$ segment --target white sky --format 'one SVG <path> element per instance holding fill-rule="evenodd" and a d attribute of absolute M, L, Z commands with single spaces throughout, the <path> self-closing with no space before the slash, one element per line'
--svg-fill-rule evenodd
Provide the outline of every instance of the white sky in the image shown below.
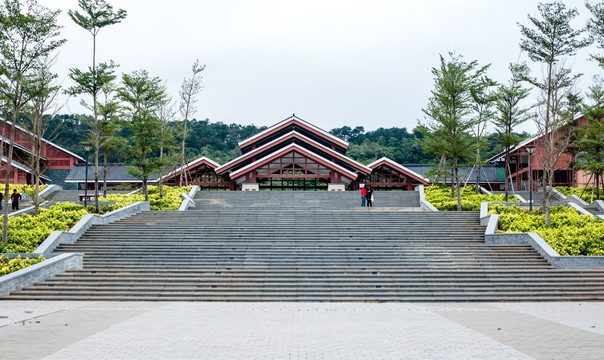
<path fill-rule="evenodd" d="M 299 1 L 277 0 L 189 0 L 154 1 L 146 0 L 109 0 L 114 7 L 128 10 L 128 16 L 122 23 L 102 29 L 97 39 L 97 56 L 100 61 L 114 60 L 122 73 L 146 68 L 151 75 L 162 77 L 175 100 L 182 80 L 190 75 L 191 64 L 197 59 L 207 66 L 203 74 L 203 90 L 199 95 L 197 118 L 216 122 L 263 125 L 271 125 L 293 114 L 327 130 L 343 126 L 364 126 L 367 131 L 380 127 L 415 127 L 433 87 L 431 68 L 439 65 L 439 55 L 453 51 L 464 56 L 465 61 L 478 60 L 481 65 L 491 63 L 490 76 L 501 82 L 508 80 L 508 62 L 527 59 L 520 51 L 518 22 L 528 24 L 527 14 L 537 14 L 537 1 L 521 0 L 311 0 Z M 56 67 L 64 86 L 69 86 L 68 68 L 86 68 L 91 62 L 91 35 L 74 24 L 67 15 L 67 9 L 77 9 L 77 0 L 39 0 L 46 7 L 62 10 L 60 22 L 64 27 L 62 34 L 68 41 L 62 48 Z M 576 72 L 585 73 L 578 88 L 587 89 L 593 75 L 600 72 L 595 63 L 585 59 L 596 47 L 590 47 L 568 61 Z M 581 14 L 572 25 L 582 27 L 590 14 L 581 1 L 566 0 L 567 7 L 576 7 Z M 62 113 L 82 113 L 78 99 L 70 99 Z M 542 72 L 534 65 L 534 76 Z M 534 126 L 526 125 L 525 130 L 534 131 Z"/>

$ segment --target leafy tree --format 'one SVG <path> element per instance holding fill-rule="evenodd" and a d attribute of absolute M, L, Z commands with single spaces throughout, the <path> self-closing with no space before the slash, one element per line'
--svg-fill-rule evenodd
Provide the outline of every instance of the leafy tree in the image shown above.
<path fill-rule="evenodd" d="M 166 90 L 158 77 L 150 77 L 147 71 L 142 70 L 127 74 L 123 74 L 122 79 L 123 86 L 118 90 L 118 96 L 124 103 L 123 117 L 128 121 L 127 126 L 132 132 L 130 139 L 131 146 L 130 153 L 132 161 L 128 170 L 131 175 L 141 178 L 143 183 L 143 194 L 148 202 L 148 191 L 147 184 L 149 177 L 160 169 L 162 164 L 157 156 L 153 156 L 153 152 L 160 148 L 160 136 L 161 122 L 156 113 L 167 97 Z"/>
<path fill-rule="evenodd" d="M 181 167 L 180 178 L 180 186 L 183 186 L 183 179 L 185 176 L 185 170 L 186 160 L 185 147 L 187 135 L 187 124 L 189 117 L 195 113 L 197 109 L 195 96 L 201 91 L 201 82 L 202 78 L 199 74 L 205 69 L 205 65 L 200 66 L 198 60 L 196 60 L 192 67 L 192 77 L 183 81 L 179 94 L 181 99 L 180 108 L 180 112 L 183 119 L 182 127 L 183 126 L 181 149 L 181 154 L 180 163 Z M 187 179 L 185 177 L 185 183 L 187 183 Z"/>
<path fill-rule="evenodd" d="M 46 58 L 63 44 L 65 40 L 57 39 L 60 33 L 60 26 L 56 24 L 59 11 L 52 11 L 40 5 L 34 0 L 29 0 L 24 7 L 19 0 L 5 0 L 4 5 L 0 7 L 0 95 L 9 108 L 8 112 L 11 123 L 5 178 L 4 209 L 2 241 L 7 242 L 8 210 L 9 190 L 15 132 L 16 123 L 23 107 L 39 94 L 35 82 L 35 74 L 40 59 Z M 4 148 L 3 144 L 0 144 L 0 149 Z"/>
<path fill-rule="evenodd" d="M 117 135 L 120 130 L 123 126 L 123 123 L 119 117 L 120 109 L 119 101 L 114 97 L 115 89 L 113 83 L 107 83 L 102 89 L 101 94 L 103 95 L 103 99 L 97 103 L 99 120 L 98 118 L 97 128 L 99 132 L 99 146 L 103 151 L 103 197 L 107 197 L 107 181 L 108 159 L 108 154 L 113 151 L 126 148 L 126 139 Z"/>
<path fill-rule="evenodd" d="M 23 134 L 30 141 L 32 153 L 28 160 L 29 165 L 33 172 L 34 180 L 34 192 L 33 201 L 35 214 L 39 214 L 39 206 L 41 202 L 39 198 L 39 186 L 41 182 L 40 178 L 45 169 L 43 168 L 41 163 L 43 140 L 48 137 L 49 120 L 62 108 L 54 106 L 60 87 L 54 82 L 58 76 L 49 70 L 54 64 L 55 57 L 37 60 L 38 64 L 32 80 L 32 85 L 35 95 L 30 101 L 24 112 L 26 116 L 22 119 L 21 126 L 27 131 Z M 49 110 L 54 113 L 48 114 Z"/>
<path fill-rule="evenodd" d="M 99 151 L 101 147 L 101 130 L 98 116 L 99 114 L 98 97 L 103 88 L 109 84 L 115 79 L 114 70 L 116 66 L 113 62 L 96 64 L 96 38 L 100 30 L 107 26 L 119 23 L 125 18 L 127 14 L 125 10 L 121 9 L 114 11 L 112 6 L 104 0 L 79 0 L 78 4 L 83 13 L 76 11 L 69 10 L 68 13 L 71 19 L 78 25 L 89 32 L 92 36 L 93 43 L 92 54 L 92 65 L 86 72 L 78 69 L 70 69 L 70 78 L 77 84 L 68 90 L 70 95 L 88 94 L 92 96 L 92 105 L 86 106 L 93 112 L 93 118 L 91 138 L 91 143 L 95 148 L 94 163 L 95 201 L 95 211 L 99 213 L 99 195 L 98 191 L 99 187 Z"/>
<path fill-rule="evenodd" d="M 423 111 L 427 116 L 426 120 L 424 138 L 421 143 L 425 150 L 449 159 L 454 178 L 454 185 L 457 191 L 458 210 L 461 211 L 461 203 L 459 173 L 460 162 L 474 151 L 476 140 L 469 134 L 475 121 L 472 115 L 472 107 L 473 103 L 472 92 L 476 90 L 478 82 L 489 66 L 479 67 L 476 60 L 469 63 L 462 60 L 461 56 L 457 56 L 450 53 L 450 59 L 446 60 L 440 55 L 440 67 L 431 69 L 434 76 L 434 89 L 427 105 Z"/>
<path fill-rule="evenodd" d="M 508 202 L 509 190 L 509 184 L 510 154 L 512 147 L 518 145 L 522 139 L 518 134 L 514 133 L 515 128 L 526 121 L 530 118 L 529 112 L 531 108 L 524 108 L 520 106 L 520 102 L 527 98 L 530 93 L 530 89 L 522 87 L 523 79 L 528 77 L 529 70 L 526 64 L 516 64 L 510 63 L 509 68 L 511 73 L 511 77 L 507 85 L 502 84 L 498 88 L 496 96 L 496 107 L 498 114 L 492 121 L 495 126 L 499 141 L 499 145 L 504 149 L 505 153 L 504 157 L 505 159 L 504 171 L 505 175 L 505 201 Z"/>
<path fill-rule="evenodd" d="M 604 3 L 600 1 L 600 2 L 593 4 L 589 2 L 586 2 L 585 5 L 590 11 L 592 13 L 592 17 L 587 24 L 587 28 L 593 41 L 594 41 L 599 49 L 604 49 Z M 604 68 L 604 56 L 591 54 L 591 58 L 598 62 L 599 66 Z"/>
<path fill-rule="evenodd" d="M 597 200 L 601 198 L 600 190 L 601 182 L 604 172 L 604 81 L 599 77 L 595 77 L 595 82 L 589 89 L 587 96 L 592 104 L 583 104 L 583 109 L 587 124 L 579 130 L 578 141 L 578 146 L 582 151 L 578 162 L 577 167 L 586 171 L 595 177 L 596 193 Z"/>
<path fill-rule="evenodd" d="M 484 138 L 484 134 L 489 123 L 495 116 L 493 108 L 495 104 L 495 96 L 492 89 L 498 84 L 491 79 L 485 76 L 483 76 L 477 83 L 471 93 L 473 101 L 472 107 L 475 114 L 475 122 L 472 131 L 477 142 L 476 151 L 475 167 L 476 171 L 476 180 L 475 193 L 478 194 L 480 183 L 482 161 L 481 154 L 481 148 L 485 140 Z"/>
<path fill-rule="evenodd" d="M 573 76 L 570 70 L 565 68 L 562 59 L 566 56 L 573 56 L 577 50 L 590 44 L 590 40 L 580 38 L 586 29 L 574 30 L 569 23 L 579 14 L 575 8 L 567 10 L 563 2 L 538 3 L 538 9 L 542 19 L 528 15 L 532 27 L 519 24 L 522 37 L 520 44 L 521 49 L 526 51 L 531 60 L 542 64 L 545 68 L 545 78 L 539 81 L 535 79 L 526 79 L 541 91 L 541 98 L 539 115 L 535 119 L 542 137 L 543 157 L 543 186 L 544 192 L 542 208 L 546 216 L 546 225 L 550 224 L 550 208 L 553 186 L 553 179 L 556 165 L 569 141 L 559 141 L 566 139 L 560 133 L 561 128 L 568 122 L 568 118 L 562 114 L 567 96 L 579 75 Z"/>

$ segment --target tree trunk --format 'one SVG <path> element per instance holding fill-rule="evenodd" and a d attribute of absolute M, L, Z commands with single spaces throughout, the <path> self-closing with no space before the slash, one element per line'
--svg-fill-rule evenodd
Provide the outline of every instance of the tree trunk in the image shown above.
<path fill-rule="evenodd" d="M 504 164 L 504 177 L 505 181 L 504 186 L 505 194 L 505 198 L 504 198 L 506 203 L 508 202 L 509 192 L 509 186 L 508 179 L 510 175 L 509 172 L 509 160 L 510 152 L 509 147 L 506 147 L 505 157 Z"/>
<path fill-rule="evenodd" d="M 15 131 L 16 123 L 18 116 L 17 108 L 17 104 L 13 103 L 12 120 L 9 141 L 10 139 L 9 147 L 6 164 L 5 185 L 4 193 L 5 201 L 5 205 L 3 217 L 2 242 L 5 243 L 7 242 L 8 228 L 8 202 L 10 191 L 10 179 L 12 162 L 14 146 Z"/>
<path fill-rule="evenodd" d="M 103 197 L 106 198 L 107 196 L 107 169 L 108 165 L 107 160 L 108 162 L 107 155 L 107 151 L 104 151 L 103 171 Z"/>
<path fill-rule="evenodd" d="M 480 148 L 477 148 L 476 167 L 476 183 L 475 194 L 479 194 L 480 180 L 480 171 L 481 167 L 480 162 L 481 161 L 480 154 Z"/>
<path fill-rule="evenodd" d="M 460 190 L 459 177 L 459 173 L 457 161 L 456 159 L 454 164 L 455 172 L 455 180 L 457 191 L 457 211 L 461 211 L 461 197 Z"/>
<path fill-rule="evenodd" d="M 163 165 L 160 169 L 159 174 L 159 185 L 158 183 L 159 189 L 159 195 L 160 199 L 163 199 L 163 173 Z M 160 148 L 160 154 L 159 159 L 160 157 L 160 163 L 163 164 L 163 151 L 164 147 L 162 145 Z"/>

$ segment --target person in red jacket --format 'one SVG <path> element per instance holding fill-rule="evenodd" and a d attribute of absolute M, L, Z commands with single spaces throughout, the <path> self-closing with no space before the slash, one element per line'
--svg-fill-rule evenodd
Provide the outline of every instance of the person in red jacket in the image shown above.
<path fill-rule="evenodd" d="M 366 199 L 366 190 L 364 186 L 362 186 L 361 189 L 361 207 L 365 207 Z"/>
<path fill-rule="evenodd" d="M 11 195 L 12 206 L 12 210 L 19 210 L 19 202 L 21 201 L 22 197 L 20 193 L 18 193 L 16 189 L 14 189 L 12 194 Z"/>

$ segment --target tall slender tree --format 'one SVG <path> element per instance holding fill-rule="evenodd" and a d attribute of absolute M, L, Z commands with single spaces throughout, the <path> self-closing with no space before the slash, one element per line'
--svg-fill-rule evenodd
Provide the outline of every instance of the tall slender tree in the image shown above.
<path fill-rule="evenodd" d="M 563 66 L 563 57 L 575 55 L 577 50 L 590 45 L 590 39 L 581 37 L 585 29 L 574 30 L 570 24 L 578 14 L 577 9 L 569 9 L 561 2 L 538 3 L 540 18 L 528 15 L 531 27 L 519 24 L 522 37 L 520 44 L 521 49 L 527 52 L 530 59 L 544 66 L 544 78 L 540 80 L 534 79 L 527 79 L 542 92 L 538 115 L 535 119 L 540 132 L 541 137 L 543 172 L 543 205 L 542 210 L 546 216 L 546 226 L 550 224 L 550 207 L 552 195 L 554 174 L 560 154 L 561 146 L 559 139 L 565 139 L 559 135 L 560 128 L 565 126 L 568 119 L 562 114 L 564 107 L 564 102 L 577 77 L 572 75 L 570 71 Z"/>
<path fill-rule="evenodd" d="M 422 144 L 426 151 L 446 157 L 450 162 L 456 188 L 458 204 L 457 209 L 461 210 L 460 180 L 459 172 L 460 162 L 471 155 L 476 145 L 476 141 L 470 132 L 475 122 L 472 112 L 473 97 L 472 92 L 476 90 L 478 81 L 483 77 L 488 66 L 479 67 L 477 61 L 466 62 L 459 56 L 450 53 L 450 59 L 446 60 L 441 54 L 440 59 L 440 67 L 431 69 L 434 76 L 434 89 L 427 105 L 423 111 L 426 115 L 425 134 Z"/>
<path fill-rule="evenodd" d="M 92 103 L 89 107 L 93 113 L 92 136 L 91 143 L 95 148 L 94 160 L 95 206 L 96 212 L 99 212 L 99 151 L 101 147 L 101 131 L 99 121 L 99 116 L 98 97 L 103 87 L 110 83 L 115 79 L 114 70 L 116 66 L 112 61 L 109 63 L 101 63 L 97 65 L 96 60 L 96 41 L 99 31 L 103 28 L 107 26 L 119 23 L 125 18 L 127 14 L 125 10 L 121 9 L 114 11 L 113 7 L 104 0 L 79 0 L 78 4 L 82 12 L 69 10 L 68 13 L 71 19 L 78 25 L 89 32 L 92 36 L 92 65 L 86 72 L 78 69 L 70 69 L 70 78 L 77 84 L 68 90 L 71 95 L 88 94 L 92 96 Z"/>
<path fill-rule="evenodd" d="M 44 171 L 41 161 L 42 154 L 43 140 L 48 137 L 48 132 L 50 125 L 50 120 L 60 111 L 61 106 L 56 105 L 57 97 L 61 87 L 55 83 L 55 79 L 59 76 L 51 72 L 51 67 L 54 65 L 56 58 L 39 59 L 35 73 L 31 90 L 36 94 L 25 109 L 25 116 L 21 124 L 26 131 L 24 136 L 30 141 L 32 153 L 28 160 L 28 164 L 33 172 L 34 195 L 33 193 L 34 213 L 38 215 L 40 202 L 39 193 L 39 186 L 41 183 L 41 176 Z"/>
<path fill-rule="evenodd" d="M 185 154 L 187 133 L 187 128 L 189 117 L 196 113 L 197 109 L 196 105 L 197 101 L 195 97 L 202 89 L 201 83 L 202 79 L 200 73 L 205 69 L 205 65 L 201 66 L 199 64 L 199 60 L 196 60 L 192 67 L 192 77 L 183 81 L 180 92 L 179 93 L 181 101 L 180 106 L 180 112 L 183 119 L 182 127 L 183 125 L 182 135 L 180 161 L 181 168 L 180 173 L 180 186 L 183 186 L 183 177 L 184 179 L 185 185 L 188 185 L 185 172 L 186 162 L 186 158 Z"/>
<path fill-rule="evenodd" d="M 33 85 L 35 77 L 35 73 L 39 60 L 47 57 L 63 44 L 65 40 L 58 39 L 61 27 L 57 24 L 58 11 L 52 11 L 40 5 L 34 0 L 28 0 L 24 6 L 19 0 L 5 0 L 3 6 L 0 6 L 0 94 L 4 99 L 9 108 L 10 131 L 6 167 L 4 197 L 5 203 L 3 221 L 2 241 L 7 242 L 8 210 L 9 189 L 11 173 L 16 122 L 21 114 L 22 109 L 33 98 L 38 95 Z M 4 144 L 0 144 L 0 149 L 4 150 Z"/>
<path fill-rule="evenodd" d="M 587 28 L 592 39 L 596 44 L 598 49 L 604 49 L 604 2 L 601 1 L 593 4 L 588 1 L 584 4 L 592 14 L 592 18 L 588 21 Z M 600 67 L 604 68 L 604 56 L 600 53 L 596 54 L 592 54 L 591 58 L 597 61 Z"/>
<path fill-rule="evenodd" d="M 522 107 L 520 103 L 530 95 L 530 89 L 522 87 L 523 81 L 528 77 L 529 71 L 527 64 L 512 64 L 508 66 L 511 73 L 511 77 L 507 85 L 503 84 L 499 86 L 496 96 L 496 102 L 497 116 L 492 120 L 499 138 L 499 144 L 503 149 L 505 153 L 504 157 L 505 191 L 505 201 L 508 202 L 509 190 L 509 185 L 510 153 L 512 148 L 520 143 L 521 139 L 519 135 L 514 132 L 515 128 L 526 121 L 530 118 L 530 108 Z"/>
<path fill-rule="evenodd" d="M 595 178 L 596 194 L 596 199 L 601 199 L 600 188 L 602 184 L 601 181 L 604 175 L 604 81 L 599 77 L 595 77 L 593 85 L 589 87 L 587 95 L 589 103 L 583 103 L 583 113 L 588 123 L 578 131 L 577 147 L 583 150 L 577 164 L 577 168 L 585 170 Z"/>
<path fill-rule="evenodd" d="M 481 180 L 481 170 L 483 163 L 480 150 L 485 141 L 484 135 L 489 124 L 495 116 L 493 108 L 495 104 L 495 95 L 493 89 L 498 83 L 485 76 L 479 80 L 474 88 L 471 92 L 473 103 L 472 107 L 474 111 L 475 121 L 472 130 L 474 136 L 477 142 L 476 149 L 476 156 L 474 165 L 476 172 L 475 193 L 478 194 Z"/>
<path fill-rule="evenodd" d="M 161 81 L 158 77 L 150 77 L 147 71 L 134 71 L 130 74 L 122 74 L 122 86 L 117 94 L 123 102 L 123 115 L 127 121 L 127 126 L 133 134 L 129 141 L 131 145 L 132 165 L 127 169 L 131 175 L 141 178 L 143 185 L 143 194 L 148 202 L 148 178 L 160 169 L 161 165 L 158 157 L 152 153 L 160 148 L 160 138 L 161 122 L 156 112 L 167 97 L 166 90 Z"/>

